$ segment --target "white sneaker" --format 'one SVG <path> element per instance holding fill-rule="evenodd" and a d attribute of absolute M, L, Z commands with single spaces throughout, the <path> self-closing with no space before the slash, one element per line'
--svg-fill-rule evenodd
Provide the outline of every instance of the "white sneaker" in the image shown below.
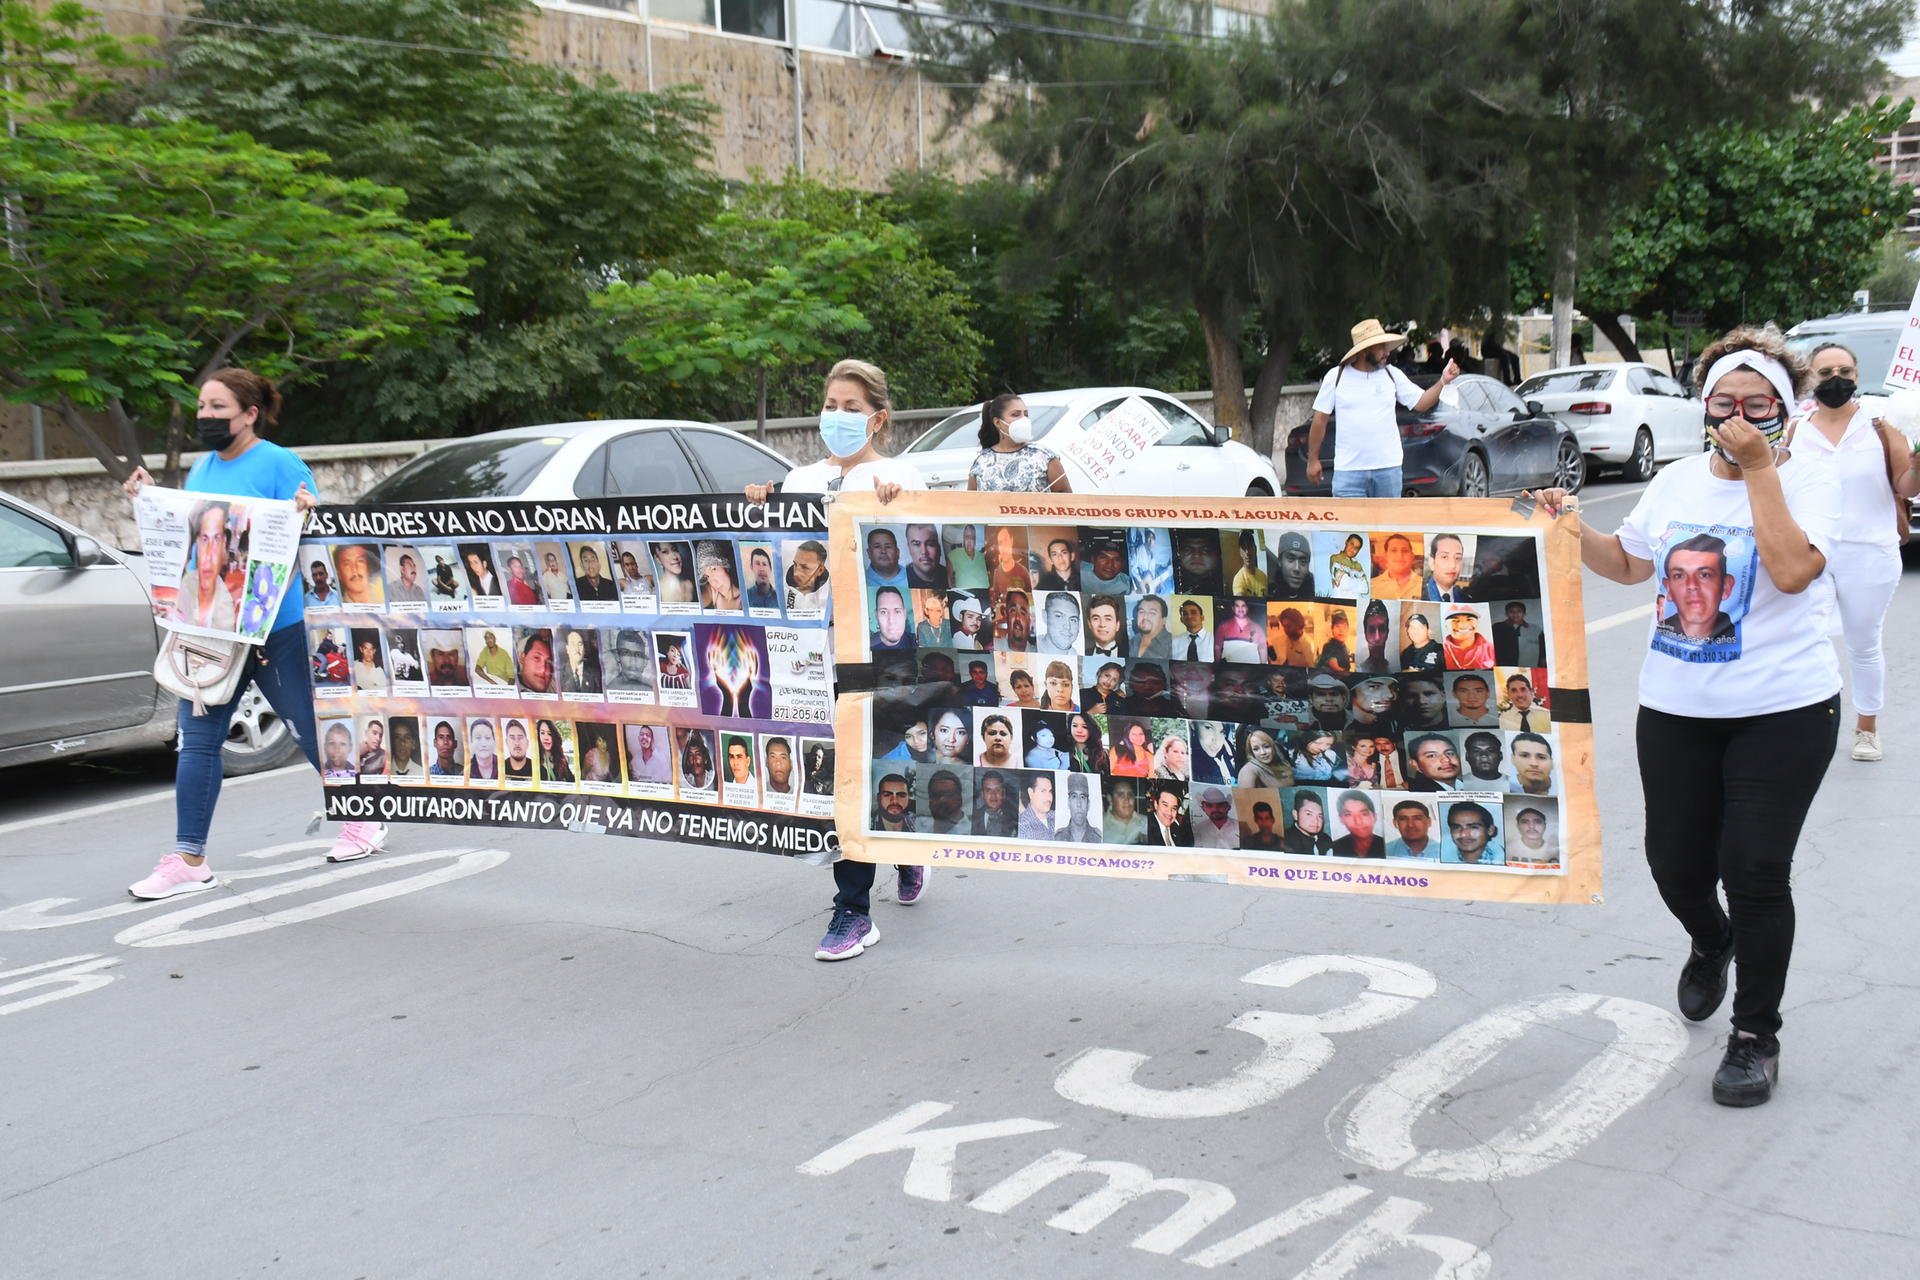
<path fill-rule="evenodd" d="M 1869 730 L 1855 729 L 1855 742 L 1850 757 L 1856 761 L 1883 761 L 1883 751 L 1877 733 Z"/>
<path fill-rule="evenodd" d="M 344 824 L 335 845 L 328 855 L 328 861 L 338 863 L 362 859 L 380 850 L 390 830 L 385 824 L 357 822 Z"/>

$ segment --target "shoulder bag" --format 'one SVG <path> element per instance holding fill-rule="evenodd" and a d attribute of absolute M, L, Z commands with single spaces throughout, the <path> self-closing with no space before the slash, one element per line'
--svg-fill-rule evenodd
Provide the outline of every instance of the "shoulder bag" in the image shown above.
<path fill-rule="evenodd" d="M 206 715 L 208 708 L 226 705 L 235 699 L 250 678 L 254 668 L 255 646 L 245 641 L 196 636 L 167 629 L 153 668 L 154 679 L 161 687 L 193 705 L 194 716 Z"/>

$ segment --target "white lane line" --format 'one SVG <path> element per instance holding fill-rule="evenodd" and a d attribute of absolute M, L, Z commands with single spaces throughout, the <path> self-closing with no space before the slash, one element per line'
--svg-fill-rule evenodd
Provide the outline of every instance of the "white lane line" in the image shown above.
<path fill-rule="evenodd" d="M 358 862 L 317 875 L 188 908 L 132 926 L 115 935 L 114 941 L 121 945 L 148 947 L 181 945 L 250 934 L 285 925 L 315 919 L 470 876 L 509 860 L 510 851 L 455 848 L 408 855 L 371 862 Z M 203 917 L 352 878 L 419 862 L 453 858 L 453 864 L 430 872 L 208 929 L 186 930 L 182 926 Z"/>
<path fill-rule="evenodd" d="M 94 805 L 0 825 L 0 834 L 58 824 L 116 811 L 158 800 L 171 798 L 175 793 L 172 787 L 141 796 Z M 259 773 L 225 780 L 222 789 L 311 769 L 310 765 L 303 761 L 301 763 Z"/>
<path fill-rule="evenodd" d="M 1652 613 L 1653 605 L 1649 603 L 1601 618 L 1586 624 L 1584 633 L 1589 636 L 1650 617 Z"/>

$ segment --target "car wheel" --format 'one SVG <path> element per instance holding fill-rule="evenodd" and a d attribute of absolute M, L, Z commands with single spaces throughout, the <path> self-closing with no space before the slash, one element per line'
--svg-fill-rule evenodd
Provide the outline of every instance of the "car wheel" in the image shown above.
<path fill-rule="evenodd" d="M 256 685 L 250 682 L 242 696 L 232 718 L 222 753 L 223 777 L 235 777 L 258 773 L 290 764 L 301 756 L 299 742 Z"/>
<path fill-rule="evenodd" d="M 1474 498 L 1490 496 L 1490 480 L 1488 466 L 1484 457 L 1478 451 L 1468 451 L 1462 461 L 1460 496 Z"/>
<path fill-rule="evenodd" d="M 1249 498 L 1260 497 L 1274 497 L 1271 487 L 1263 480 L 1256 480 L 1249 485 L 1246 494 Z"/>
<path fill-rule="evenodd" d="M 1623 469 L 1623 478 L 1629 482 L 1638 483 L 1650 480 L 1654 473 L 1654 443 L 1650 431 L 1643 427 L 1636 435 L 1632 454 Z"/>
<path fill-rule="evenodd" d="M 1552 485 L 1573 493 L 1579 492 L 1585 482 L 1587 471 L 1585 456 L 1575 441 L 1563 439 L 1559 446 Z"/>

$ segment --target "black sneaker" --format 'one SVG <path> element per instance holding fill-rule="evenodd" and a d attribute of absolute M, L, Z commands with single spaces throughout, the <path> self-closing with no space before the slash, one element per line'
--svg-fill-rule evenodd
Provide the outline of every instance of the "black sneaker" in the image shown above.
<path fill-rule="evenodd" d="M 1773 1036 L 1756 1037 L 1736 1031 L 1730 1034 L 1724 1058 L 1714 1077 L 1712 1089 L 1714 1101 L 1722 1105 L 1738 1107 L 1756 1106 L 1768 1102 L 1778 1077 L 1779 1041 Z"/>
<path fill-rule="evenodd" d="M 1703 1021 L 1714 1014 L 1723 1002 L 1728 988 L 1727 971 L 1735 950 L 1730 938 L 1724 949 L 1712 953 L 1702 952 L 1695 944 L 1690 951 L 1690 957 L 1682 969 L 1677 988 L 1677 1004 L 1684 1017 L 1695 1022 Z"/>

